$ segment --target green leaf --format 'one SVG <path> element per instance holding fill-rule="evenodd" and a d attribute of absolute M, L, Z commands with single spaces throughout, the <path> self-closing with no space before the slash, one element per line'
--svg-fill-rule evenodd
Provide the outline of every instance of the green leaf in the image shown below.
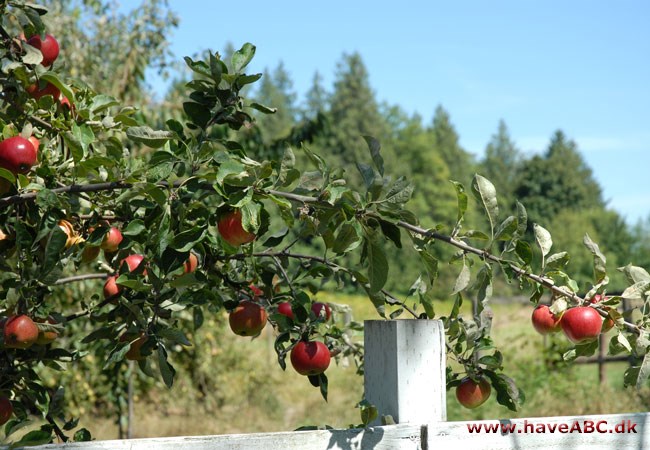
<path fill-rule="evenodd" d="M 343 254 L 359 246 L 362 241 L 359 231 L 353 224 L 348 223 L 344 223 L 340 228 L 336 237 L 333 243 L 332 250 L 337 254 Z"/>
<path fill-rule="evenodd" d="M 177 329 L 170 328 L 166 328 L 157 332 L 158 336 L 169 340 L 176 344 L 180 344 L 184 346 L 192 346 L 192 344 L 181 330 Z"/>
<path fill-rule="evenodd" d="M 57 73 L 48 71 L 40 76 L 41 80 L 48 82 L 52 84 L 58 88 L 63 96 L 67 97 L 70 102 L 74 104 L 75 100 L 74 94 L 70 87 L 62 82 Z"/>
<path fill-rule="evenodd" d="M 251 102 L 250 107 L 265 114 L 273 114 L 277 112 L 277 108 L 269 107 L 256 102 Z"/>
<path fill-rule="evenodd" d="M 23 436 L 19 441 L 12 443 L 11 448 L 36 446 L 46 444 L 52 441 L 52 435 L 51 431 L 42 430 L 34 430 L 30 431 Z"/>
<path fill-rule="evenodd" d="M 22 57 L 23 63 L 27 64 L 36 65 L 41 63 L 43 59 L 43 56 L 40 50 L 32 46 L 25 42 L 23 42 L 22 46 L 24 51 L 27 52 Z"/>
<path fill-rule="evenodd" d="M 254 202 L 250 202 L 241 206 L 242 220 L 242 225 L 245 230 L 254 233 L 258 231 L 261 225 L 260 220 L 260 216 L 262 208 L 260 204 Z"/>
<path fill-rule="evenodd" d="M 380 151 L 381 147 L 378 140 L 371 136 L 364 135 L 363 137 L 367 143 L 371 156 L 373 162 L 379 174 L 383 177 L 384 173 L 384 161 L 382 157 Z"/>
<path fill-rule="evenodd" d="M 135 142 L 140 143 L 152 148 L 159 148 L 172 139 L 176 138 L 175 133 L 169 131 L 159 130 L 154 130 L 147 126 L 140 126 L 136 127 L 129 127 L 126 132 L 128 138 Z"/>
<path fill-rule="evenodd" d="M 75 432 L 73 439 L 76 442 L 87 442 L 92 440 L 92 436 L 90 432 L 85 428 L 82 428 Z"/>
<path fill-rule="evenodd" d="M 456 191 L 458 212 L 457 213 L 457 222 L 454 228 L 452 235 L 456 235 L 460 229 L 464 216 L 467 210 L 468 204 L 468 197 L 465 191 L 464 185 L 460 183 L 455 181 L 451 181 Z"/>
<path fill-rule="evenodd" d="M 211 119 L 211 114 L 209 109 L 202 105 L 198 103 L 189 101 L 183 103 L 183 109 L 185 113 L 189 116 L 193 123 L 201 128 L 205 128 Z"/>
<path fill-rule="evenodd" d="M 638 283 L 644 281 L 650 281 L 650 275 L 644 268 L 628 264 L 627 266 L 619 268 L 618 270 L 624 273 L 626 277 L 630 283 Z"/>
<path fill-rule="evenodd" d="M 528 219 L 527 212 L 523 204 L 518 201 L 516 202 L 517 212 L 517 221 L 518 225 L 517 232 L 517 236 L 521 237 L 526 233 L 527 227 L 527 223 Z"/>
<path fill-rule="evenodd" d="M 517 219 L 513 216 L 509 216 L 500 224 L 495 233 L 494 239 L 498 241 L 506 241 L 512 239 L 515 234 L 516 234 L 518 226 Z"/>
<path fill-rule="evenodd" d="M 487 215 L 491 229 L 491 236 L 494 236 L 494 230 L 497 218 L 498 218 L 498 207 L 497 203 L 496 190 L 493 184 L 488 180 L 480 175 L 476 174 L 474 177 L 472 184 L 472 192 L 477 201 L 483 206 Z"/>
<path fill-rule="evenodd" d="M 546 266 L 548 270 L 555 270 L 560 269 L 567 265 L 570 259 L 570 255 L 566 251 L 562 252 L 556 253 L 548 257 L 546 261 Z"/>
<path fill-rule="evenodd" d="M 464 290 L 468 286 L 470 282 L 471 274 L 470 270 L 465 261 L 465 257 L 463 257 L 463 266 L 456 280 L 453 292 L 450 295 L 454 295 Z"/>
<path fill-rule="evenodd" d="M 397 248 L 402 248 L 401 239 L 401 232 L 399 227 L 392 223 L 384 220 L 379 220 L 380 227 L 385 237 L 389 239 L 394 243 Z"/>
<path fill-rule="evenodd" d="M 96 114 L 113 106 L 118 106 L 120 103 L 113 97 L 108 95 L 100 94 L 95 96 L 92 100 L 92 102 L 89 107 L 92 112 Z"/>
<path fill-rule="evenodd" d="M 45 250 L 45 254 L 41 268 L 41 273 L 39 278 L 43 279 L 48 274 L 61 262 L 61 252 L 65 249 L 67 238 L 67 236 L 60 227 L 55 226 L 52 231 L 48 236 Z"/>
<path fill-rule="evenodd" d="M 552 240 L 551 235 L 546 229 L 539 225 L 535 223 L 534 226 L 534 233 L 536 241 L 542 253 L 542 256 L 545 257 L 549 253 L 553 243 Z"/>
<path fill-rule="evenodd" d="M 593 257 L 593 264 L 596 283 L 600 284 L 607 278 L 606 259 L 600 250 L 598 245 L 592 241 L 588 234 L 585 234 L 583 241 L 588 250 L 592 253 Z"/>
<path fill-rule="evenodd" d="M 522 406 L 525 401 L 525 395 L 517 386 L 515 382 L 509 377 L 500 373 L 498 374 L 490 370 L 483 371 L 490 378 L 491 382 L 497 393 L 497 402 L 502 405 L 505 406 L 512 411 L 517 411 Z"/>
<path fill-rule="evenodd" d="M 384 286 L 387 280 L 388 270 L 389 266 L 383 246 L 378 241 L 376 233 L 368 236 L 366 241 L 367 249 L 368 269 L 369 287 L 370 293 L 374 294 L 380 291 Z"/>
<path fill-rule="evenodd" d="M 418 252 L 421 260 L 424 264 L 429 280 L 429 284 L 433 285 L 438 276 L 438 261 L 432 254 L 425 250 L 423 250 Z"/>
<path fill-rule="evenodd" d="M 206 233 L 206 229 L 197 227 L 197 228 L 185 231 L 178 234 L 174 236 L 169 246 L 180 252 L 185 252 L 190 250 L 200 242 L 202 241 Z"/>
<path fill-rule="evenodd" d="M 140 219 L 135 219 L 128 223 L 128 224 L 122 231 L 122 235 L 130 236 L 134 237 L 139 235 L 147 230 L 145 223 Z"/>
<path fill-rule="evenodd" d="M 171 388 L 173 384 L 175 373 L 175 369 L 168 362 L 167 357 L 167 353 L 161 344 L 158 348 L 158 363 L 160 371 L 162 377 L 164 382 L 168 388 Z"/>
<path fill-rule="evenodd" d="M 234 52 L 231 58 L 231 65 L 235 73 L 239 72 L 248 65 L 254 56 L 256 50 L 255 46 L 249 43 L 245 43 L 242 48 Z"/>
<path fill-rule="evenodd" d="M 188 67 L 193 71 L 199 74 L 210 78 L 212 74 L 210 67 L 203 61 L 199 60 L 195 61 L 191 58 L 186 56 L 184 59 Z"/>
<path fill-rule="evenodd" d="M 533 252 L 531 247 L 529 243 L 524 241 L 517 241 L 515 245 L 515 252 L 525 265 L 531 264 L 533 256 Z"/>

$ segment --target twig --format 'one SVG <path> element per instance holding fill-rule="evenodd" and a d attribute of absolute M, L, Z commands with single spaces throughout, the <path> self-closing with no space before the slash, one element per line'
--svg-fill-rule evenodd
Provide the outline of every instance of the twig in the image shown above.
<path fill-rule="evenodd" d="M 53 419 L 50 414 L 46 414 L 46 419 L 50 424 L 52 426 L 55 433 L 58 438 L 64 443 L 68 441 L 68 438 L 63 432 Z"/>
<path fill-rule="evenodd" d="M 79 281 L 83 281 L 91 279 L 104 279 L 109 275 L 104 273 L 95 273 L 91 274 L 85 274 L 72 276 L 59 279 L 55 281 L 54 285 L 61 285 L 65 284 Z"/>

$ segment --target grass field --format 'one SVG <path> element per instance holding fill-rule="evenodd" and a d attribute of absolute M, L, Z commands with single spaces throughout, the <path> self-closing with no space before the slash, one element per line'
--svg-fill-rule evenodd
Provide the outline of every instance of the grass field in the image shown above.
<path fill-rule="evenodd" d="M 354 367 L 330 366 L 328 373 L 330 382 L 329 401 L 325 402 L 305 378 L 296 374 L 290 367 L 284 372 L 278 367 L 272 347 L 272 335 L 253 340 L 224 333 L 222 344 L 240 349 L 241 358 L 247 358 L 246 366 L 226 375 L 217 387 L 227 393 L 228 401 L 216 407 L 208 395 L 204 400 L 197 400 L 188 381 L 181 379 L 173 389 L 156 388 L 136 403 L 134 429 L 136 437 L 216 434 L 290 430 L 303 426 L 328 426 L 343 428 L 360 422 L 358 409 L 354 407 L 363 395 L 363 378 L 356 375 Z M 529 324 L 532 308 L 528 303 L 494 304 L 493 338 L 504 354 L 506 371 L 526 393 L 527 400 L 522 410 L 514 413 L 497 404 L 494 394 L 481 408 L 471 411 L 458 406 L 453 391 L 448 392 L 448 420 L 460 420 L 633 412 L 646 411 L 650 402 L 650 392 L 623 388 L 623 373 L 627 366 L 626 362 L 607 364 L 607 384 L 600 386 L 597 379 L 597 365 L 577 365 L 550 371 L 543 363 L 543 340 Z M 328 295 L 319 300 L 351 305 L 354 320 L 379 319 L 371 303 L 364 296 Z M 97 439 L 117 438 L 117 427 L 110 419 L 97 418 L 82 421 L 82 425 L 88 427 Z M 452 303 L 442 302 L 435 307 L 438 314 L 444 314 Z M 212 362 L 216 365 L 223 363 L 218 356 Z"/>

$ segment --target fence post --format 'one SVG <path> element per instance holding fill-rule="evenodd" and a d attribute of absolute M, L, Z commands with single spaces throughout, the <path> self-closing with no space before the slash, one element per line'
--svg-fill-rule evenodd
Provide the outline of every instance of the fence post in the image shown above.
<path fill-rule="evenodd" d="M 391 415 L 396 423 L 427 424 L 446 420 L 446 359 L 444 326 L 441 320 L 417 320 L 365 320 L 364 325 L 364 343 L 365 347 L 364 372 L 365 399 L 378 408 L 379 416 Z M 371 425 L 381 425 L 379 419 Z"/>

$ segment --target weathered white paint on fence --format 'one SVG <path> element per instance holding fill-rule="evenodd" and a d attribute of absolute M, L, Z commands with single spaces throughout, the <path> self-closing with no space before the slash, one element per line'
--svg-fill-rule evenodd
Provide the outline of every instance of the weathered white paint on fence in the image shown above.
<path fill-rule="evenodd" d="M 380 415 L 391 415 L 396 423 L 429 423 L 446 420 L 446 366 L 444 326 L 440 320 L 411 320 L 377 321 L 365 321 L 364 330 L 364 374 L 365 398 L 379 409 Z M 380 425 L 379 418 L 373 425 Z"/>
<path fill-rule="evenodd" d="M 54 444 L 29 448 L 36 450 L 250 450 L 256 449 L 277 450 L 429 450 L 450 448 L 461 449 L 557 449 L 617 450 L 650 448 L 650 413 L 583 416 L 548 417 L 460 422 L 446 422 L 445 344 L 442 321 L 401 320 L 397 321 L 367 321 L 365 325 L 366 398 L 380 408 L 380 414 L 389 414 L 401 423 L 397 425 L 348 430 L 325 430 L 290 432 L 100 441 L 86 443 Z"/>
<path fill-rule="evenodd" d="M 383 450 L 421 450 L 421 427 L 410 425 L 391 425 L 393 426 L 346 430 L 327 430 L 269 433 L 164 438 L 96 441 L 87 443 L 53 444 L 22 449 L 23 450 L 250 450 L 254 449 L 273 450 L 360 450 L 364 449 Z"/>

